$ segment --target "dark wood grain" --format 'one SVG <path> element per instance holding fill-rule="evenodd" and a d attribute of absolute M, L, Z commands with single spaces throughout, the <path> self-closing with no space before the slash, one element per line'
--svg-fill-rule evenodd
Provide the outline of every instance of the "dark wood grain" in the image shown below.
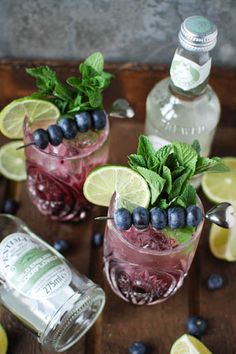
<path fill-rule="evenodd" d="M 186 280 L 184 285 L 174 296 L 164 303 L 151 307 L 136 307 L 124 302 L 113 294 L 103 276 L 102 263 L 102 249 L 91 249 L 91 239 L 93 232 L 104 231 L 104 224 L 93 220 L 94 215 L 104 214 L 103 210 L 95 208 L 86 220 L 78 224 L 52 222 L 38 212 L 29 199 L 25 184 L 18 186 L 0 179 L 0 201 L 8 194 L 16 196 L 20 200 L 21 205 L 17 215 L 25 221 L 33 231 L 51 243 L 58 238 L 65 238 L 72 244 L 72 250 L 67 257 L 81 272 L 86 274 L 105 289 L 107 302 L 103 313 L 83 341 L 65 353 L 72 354 L 126 354 L 128 346 L 135 340 L 143 340 L 151 345 L 153 354 L 168 354 L 171 346 L 175 339 L 185 332 L 185 324 L 189 314 L 199 314 L 205 317 L 209 324 L 209 328 L 202 340 L 214 354 L 231 354 L 236 353 L 235 335 L 236 325 L 235 315 L 236 303 L 236 282 L 235 277 L 236 263 L 229 263 L 215 259 L 209 251 L 208 242 L 209 225 L 205 225 L 200 244 L 189 276 Z M 113 120 L 111 125 L 110 146 L 110 163 L 126 163 L 127 155 L 136 149 L 138 136 L 143 130 L 143 124 L 145 117 L 145 101 L 147 94 L 156 82 L 166 76 L 168 72 L 165 66 L 130 64 L 113 64 L 106 67 L 117 75 L 105 96 L 106 107 L 110 107 L 112 101 L 117 98 L 125 96 L 135 108 L 136 115 L 134 120 Z M 230 70 L 214 69 L 211 78 L 211 84 L 218 94 L 222 104 L 222 116 L 215 140 L 212 153 L 222 156 L 236 156 L 236 87 L 236 71 Z M 34 81 L 25 74 L 25 68 L 33 65 L 46 64 L 53 66 L 62 78 L 75 73 L 79 63 L 75 62 L 51 61 L 16 61 L 0 60 L 0 108 L 13 99 L 27 95 L 34 90 Z M 37 341 L 33 338 L 4 310 L 0 317 L 7 329 L 10 340 L 9 354 L 49 354 L 38 345 Z M 206 278 L 213 272 L 220 272 L 226 279 L 225 288 L 217 292 L 209 292 L 206 287 Z M 203 198 L 206 209 L 210 204 Z M 5 140 L 1 137 L 0 144 L 4 144 Z"/>

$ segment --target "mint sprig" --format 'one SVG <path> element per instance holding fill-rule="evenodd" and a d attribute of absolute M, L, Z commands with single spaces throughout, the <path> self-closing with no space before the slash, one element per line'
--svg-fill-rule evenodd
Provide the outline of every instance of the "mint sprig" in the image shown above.
<path fill-rule="evenodd" d="M 79 111 L 101 109 L 103 106 L 103 90 L 109 86 L 112 75 L 109 73 L 104 71 L 104 59 L 101 53 L 97 52 L 89 56 L 79 67 L 79 72 L 78 76 L 73 76 L 68 78 L 65 84 L 61 82 L 54 71 L 47 66 L 43 66 L 25 69 L 28 74 L 36 79 L 36 85 L 38 90 L 29 97 L 47 100 L 55 104 L 59 109 L 62 114 L 68 113 L 69 115 Z"/>
<path fill-rule="evenodd" d="M 151 199 L 150 204 L 158 206 L 165 209 L 173 205 L 181 206 L 185 208 L 192 204 L 196 204 L 196 192 L 194 188 L 190 183 L 190 179 L 195 175 L 206 171 L 215 172 L 226 172 L 229 170 L 221 161 L 220 157 L 207 158 L 200 155 L 200 144 L 196 139 L 192 145 L 180 142 L 173 142 L 156 151 L 150 141 L 146 136 L 140 136 L 138 145 L 137 154 L 132 154 L 128 157 L 128 161 L 131 168 L 141 174 L 144 178 L 149 186 L 151 194 Z"/>

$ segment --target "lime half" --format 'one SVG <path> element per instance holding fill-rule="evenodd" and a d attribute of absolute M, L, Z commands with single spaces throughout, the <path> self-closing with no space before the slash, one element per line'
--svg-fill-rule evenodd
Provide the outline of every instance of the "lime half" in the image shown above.
<path fill-rule="evenodd" d="M 41 121 L 44 120 L 56 121 L 60 116 L 60 112 L 57 107 L 53 104 L 47 101 L 34 99 L 21 98 L 23 99 L 14 100 L 3 109 L 0 114 L 0 127 L 2 134 L 12 139 L 21 139 L 23 136 L 23 122 L 26 115 L 31 122 L 39 120 Z"/>
<path fill-rule="evenodd" d="M 127 167 L 117 166 L 103 166 L 92 171 L 88 176 L 85 182 L 83 190 L 85 195 L 86 199 L 94 204 L 102 206 L 109 206 L 110 201 L 112 196 L 114 192 L 128 205 L 137 205 L 145 207 L 148 207 L 150 200 L 150 192 L 147 184 L 143 177 L 136 172 L 131 169 Z"/>
<path fill-rule="evenodd" d="M 230 229 L 224 229 L 218 226 L 213 224 L 211 227 L 210 231 L 209 242 L 210 249 L 213 255 L 218 258 L 221 259 L 229 261 L 236 261 L 236 225 L 232 226 L 234 227 Z"/>
<path fill-rule="evenodd" d="M 3 327 L 0 324 L 0 354 L 5 354 L 7 353 L 8 341 L 6 333 Z"/>
<path fill-rule="evenodd" d="M 236 158 L 234 157 L 226 157 L 222 158 L 222 162 L 228 167 L 230 168 L 230 172 L 218 173 L 205 173 L 202 179 L 202 188 L 204 192 L 209 199 L 215 203 L 228 202 L 232 204 L 236 204 Z"/>
<path fill-rule="evenodd" d="M 194 337 L 190 335 L 185 334 L 176 340 L 171 349 L 170 354 L 212 354 L 204 345 L 204 344 Z"/>
<path fill-rule="evenodd" d="M 5 177 L 12 180 L 17 181 L 22 181 L 26 179 L 25 157 L 23 149 L 19 150 L 16 150 L 16 148 L 23 145 L 23 141 L 14 141 L 3 145 L 0 149 L 0 173 Z"/>

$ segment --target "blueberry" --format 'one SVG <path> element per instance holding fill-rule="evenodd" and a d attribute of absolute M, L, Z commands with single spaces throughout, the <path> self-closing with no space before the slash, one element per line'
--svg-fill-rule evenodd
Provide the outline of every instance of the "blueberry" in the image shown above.
<path fill-rule="evenodd" d="M 150 215 L 151 223 L 153 228 L 159 230 L 157 229 L 162 229 L 166 227 L 167 223 L 167 215 L 166 211 L 157 207 L 155 207 L 150 210 Z"/>
<path fill-rule="evenodd" d="M 224 278 L 219 274 L 214 273 L 210 275 L 207 280 L 207 286 L 209 290 L 216 290 L 221 289 L 224 285 Z"/>
<path fill-rule="evenodd" d="M 187 208 L 186 213 L 187 213 L 186 218 L 186 222 L 187 226 L 194 227 L 198 226 L 201 222 L 203 219 L 203 214 L 201 209 L 196 205 L 191 205 Z"/>
<path fill-rule="evenodd" d="M 59 239 L 55 241 L 53 245 L 53 246 L 58 252 L 63 253 L 67 252 L 69 250 L 69 246 L 68 242 L 62 239 Z"/>
<path fill-rule="evenodd" d="M 180 228 L 185 226 L 186 218 L 186 212 L 184 208 L 180 207 L 170 207 L 168 210 L 168 226 L 172 229 Z"/>
<path fill-rule="evenodd" d="M 202 317 L 198 316 L 192 316 L 188 319 L 187 324 L 187 329 L 188 333 L 194 336 L 198 337 L 204 334 L 207 328 L 207 324 L 205 320 Z"/>
<path fill-rule="evenodd" d="M 106 124 L 106 115 L 104 111 L 102 110 L 94 110 L 96 111 L 91 111 L 93 127 L 94 127 L 94 130 L 100 130 L 104 128 Z"/>
<path fill-rule="evenodd" d="M 118 229 L 124 230 L 128 230 L 131 227 L 132 223 L 132 218 L 131 214 L 128 209 L 122 208 L 120 208 L 116 210 L 114 214 L 114 221 Z"/>
<path fill-rule="evenodd" d="M 92 127 L 92 119 L 90 113 L 87 111 L 83 111 L 85 112 L 80 112 L 76 114 L 75 113 L 75 118 L 77 126 L 78 129 L 81 133 L 86 132 Z"/>
<path fill-rule="evenodd" d="M 97 248 L 103 245 L 103 241 L 104 237 L 102 233 L 98 232 L 94 233 L 94 234 L 92 238 L 92 246 L 93 248 Z"/>
<path fill-rule="evenodd" d="M 148 349 L 146 345 L 141 341 L 136 341 L 129 347 L 128 352 L 130 354 L 148 354 Z"/>
<path fill-rule="evenodd" d="M 60 145 L 63 139 L 63 135 L 61 127 L 55 124 L 53 125 L 49 125 L 47 129 L 48 134 L 49 138 L 49 142 L 54 146 L 56 146 Z"/>
<path fill-rule="evenodd" d="M 133 220 L 134 226 L 138 229 L 144 229 L 148 227 L 149 223 L 149 212 L 146 208 L 142 207 L 138 207 L 134 209 L 133 212 L 132 217 L 133 215 Z"/>
<path fill-rule="evenodd" d="M 58 125 L 61 127 L 63 135 L 64 138 L 69 140 L 70 139 L 74 139 L 77 134 L 78 130 L 77 131 L 77 126 L 75 120 L 72 118 L 67 117 L 63 117 L 58 121 Z"/>
<path fill-rule="evenodd" d="M 47 148 L 49 141 L 49 137 L 47 131 L 43 129 L 39 128 L 40 129 L 35 130 L 32 135 L 33 141 L 34 143 L 38 148 L 43 149 Z"/>
<path fill-rule="evenodd" d="M 2 212 L 3 210 L 3 213 L 11 214 L 15 214 L 19 206 L 19 203 L 16 201 L 12 199 L 6 199 L 4 202 Z"/>

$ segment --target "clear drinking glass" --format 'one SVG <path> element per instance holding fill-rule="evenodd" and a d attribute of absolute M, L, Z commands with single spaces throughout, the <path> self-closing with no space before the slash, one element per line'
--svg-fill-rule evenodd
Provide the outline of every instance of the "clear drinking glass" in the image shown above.
<path fill-rule="evenodd" d="M 137 305 L 152 305 L 164 301 L 172 295 L 181 287 L 191 265 L 200 237 L 203 225 L 203 222 L 199 225 L 189 241 L 181 245 L 177 245 L 175 240 L 165 236 L 164 230 L 155 230 L 150 226 L 144 230 L 137 230 L 133 225 L 128 231 L 122 231 L 117 228 L 113 220 L 108 220 L 106 227 L 104 245 L 104 270 L 108 281 L 113 291 L 124 300 Z M 113 216 L 115 207 L 115 197 L 114 195 L 109 206 L 108 214 L 109 218 Z M 199 206 L 203 206 L 199 199 Z"/>
<path fill-rule="evenodd" d="M 90 205 L 83 195 L 83 184 L 89 172 L 99 165 L 103 165 L 107 162 L 108 156 L 108 146 L 109 124 L 107 116 L 107 122 L 105 128 L 99 131 L 93 131 L 91 130 L 86 133 L 78 133 L 73 140 L 69 140 L 63 139 L 62 143 L 56 147 L 49 144 L 45 150 L 42 150 L 33 145 L 26 147 L 25 150 L 27 174 L 27 183 L 30 196 L 33 202 L 44 215 L 49 215 L 53 220 L 66 221 L 70 220 L 77 221 L 85 217 Z M 24 125 L 24 144 L 32 143 L 32 132 L 39 128 L 45 128 L 53 122 L 43 120 L 30 123 L 26 117 Z"/>
<path fill-rule="evenodd" d="M 70 347 L 82 337 L 94 323 L 104 307 L 105 295 L 102 289 L 76 270 L 61 254 L 37 236 L 19 219 L 13 216 L 0 213 L 0 303 L 16 317 L 36 336 L 38 340 L 47 350 L 61 352 Z"/>

